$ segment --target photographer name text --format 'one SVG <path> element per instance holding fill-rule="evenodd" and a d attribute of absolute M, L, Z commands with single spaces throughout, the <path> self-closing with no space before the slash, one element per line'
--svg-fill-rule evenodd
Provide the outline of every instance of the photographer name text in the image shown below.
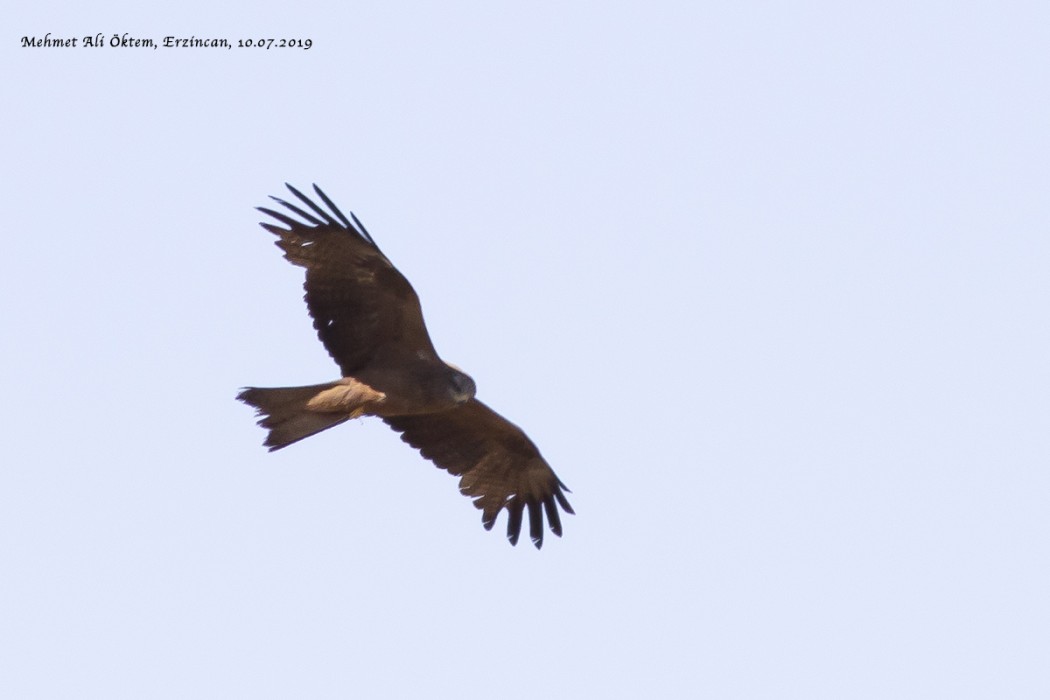
<path fill-rule="evenodd" d="M 107 35 L 102 33 L 80 37 L 61 37 L 47 33 L 43 37 L 31 36 L 21 36 L 21 47 L 26 48 L 143 48 L 147 49 L 170 48 L 206 48 L 223 49 L 244 48 L 265 49 L 295 48 L 309 50 L 314 44 L 311 38 L 244 38 L 232 40 L 225 38 L 210 38 L 166 36 L 159 40 L 134 36 L 128 33 Z"/>

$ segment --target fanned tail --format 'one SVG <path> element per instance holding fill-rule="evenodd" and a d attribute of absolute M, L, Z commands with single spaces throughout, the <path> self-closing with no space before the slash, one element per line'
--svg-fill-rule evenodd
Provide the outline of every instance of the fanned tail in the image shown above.
<path fill-rule="evenodd" d="M 325 384 L 297 387 L 273 388 L 246 388 L 238 394 L 237 399 L 254 407 L 260 417 L 258 424 L 270 431 L 264 443 L 272 452 L 346 421 L 353 417 L 345 412 L 320 412 L 307 409 L 308 402 L 322 392 L 337 386 L 339 381 Z"/>

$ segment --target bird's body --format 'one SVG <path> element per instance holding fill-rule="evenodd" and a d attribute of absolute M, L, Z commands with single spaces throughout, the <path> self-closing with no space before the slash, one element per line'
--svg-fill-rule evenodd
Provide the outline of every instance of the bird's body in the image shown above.
<path fill-rule="evenodd" d="M 526 508 L 529 514 L 530 536 L 537 548 L 542 545 L 544 512 L 554 534 L 562 534 L 558 506 L 569 513 L 573 512 L 564 494 L 565 488 L 524 432 L 475 398 L 476 385 L 468 375 L 439 359 L 426 330 L 419 301 L 410 284 L 382 253 L 356 217 L 349 221 L 318 187 L 313 188 L 332 213 L 327 212 L 289 185 L 289 189 L 312 213 L 283 200 L 273 198 L 307 223 L 270 209 L 259 209 L 290 228 L 267 223 L 260 224 L 280 239 L 276 242 L 291 262 L 306 269 L 305 298 L 320 339 L 341 370 L 342 378 L 328 383 L 301 387 L 244 389 L 237 397 L 258 410 L 261 425 L 270 430 L 265 443 L 273 451 L 350 419 L 366 415 L 379 416 L 436 465 L 461 478 L 460 489 L 482 510 L 485 529 L 491 529 L 500 510 L 508 510 L 508 539 L 516 544 Z"/>

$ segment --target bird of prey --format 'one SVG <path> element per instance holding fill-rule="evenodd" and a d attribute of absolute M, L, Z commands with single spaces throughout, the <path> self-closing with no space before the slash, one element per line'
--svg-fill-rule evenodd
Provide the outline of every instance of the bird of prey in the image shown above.
<path fill-rule="evenodd" d="M 411 285 L 380 250 L 355 215 L 349 220 L 315 184 L 314 191 L 331 212 L 327 211 L 290 185 L 285 185 L 306 209 L 276 197 L 271 198 L 299 218 L 260 206 L 259 210 L 285 227 L 266 222 L 259 225 L 279 238 L 276 243 L 290 262 L 305 269 L 305 301 L 322 344 L 341 369 L 341 378 L 324 384 L 282 388 L 244 388 L 236 398 L 256 408 L 260 425 L 269 431 L 264 444 L 274 451 L 358 416 L 377 416 L 402 435 L 402 439 L 439 467 L 460 478 L 460 492 L 474 500 L 487 530 L 492 528 L 500 511 L 507 509 L 507 538 L 513 545 L 518 542 L 524 511 L 528 511 L 530 539 L 538 549 L 543 543 L 545 513 L 552 533 L 562 536 L 559 508 L 574 513 L 564 493 L 567 489 L 522 430 L 475 398 L 476 383 L 466 374 L 438 357 L 426 329 L 419 300 Z"/>

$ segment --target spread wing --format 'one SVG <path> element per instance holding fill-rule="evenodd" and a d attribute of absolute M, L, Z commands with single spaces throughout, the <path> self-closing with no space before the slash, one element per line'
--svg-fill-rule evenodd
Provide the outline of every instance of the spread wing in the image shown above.
<path fill-rule="evenodd" d="M 330 209 L 329 213 L 291 186 L 286 186 L 310 211 L 278 198 L 271 198 L 305 221 L 300 221 L 278 211 L 260 207 L 261 211 L 288 227 L 284 228 L 270 223 L 259 224 L 280 239 L 276 242 L 290 262 L 306 269 L 305 299 L 320 339 L 345 376 L 357 371 L 379 353 L 386 358 L 410 355 L 437 358 L 425 327 L 418 297 L 409 283 L 378 248 L 360 221 L 351 213 L 352 223 L 315 184 L 314 191 Z"/>
<path fill-rule="evenodd" d="M 423 415 L 384 417 L 383 421 L 402 434 L 402 440 L 418 449 L 424 457 L 460 478 L 460 492 L 474 499 L 475 506 L 482 510 L 484 527 L 491 530 L 501 509 L 508 510 L 507 536 L 512 544 L 516 544 L 521 530 L 523 511 L 528 509 L 530 538 L 537 548 L 542 547 L 544 511 L 552 533 L 562 535 L 559 505 L 567 513 L 574 513 L 564 494 L 567 489 L 522 430 L 474 398 L 452 410 Z"/>

